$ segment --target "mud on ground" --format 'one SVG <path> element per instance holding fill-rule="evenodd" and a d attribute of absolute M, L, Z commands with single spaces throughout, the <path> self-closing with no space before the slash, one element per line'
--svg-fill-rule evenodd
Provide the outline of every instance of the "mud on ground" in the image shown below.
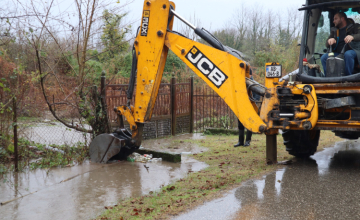
<path fill-rule="evenodd" d="M 207 151 L 208 149 L 200 146 L 196 141 L 197 140 L 205 139 L 205 135 L 198 133 L 194 133 L 196 134 L 185 134 L 164 138 L 160 139 L 156 139 L 144 140 L 142 144 L 142 147 L 153 150 L 160 151 L 175 153 L 190 153 L 195 154 Z"/>

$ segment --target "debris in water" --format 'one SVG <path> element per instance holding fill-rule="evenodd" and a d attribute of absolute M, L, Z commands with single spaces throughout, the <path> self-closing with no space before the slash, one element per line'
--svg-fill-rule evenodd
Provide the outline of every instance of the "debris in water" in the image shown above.
<path fill-rule="evenodd" d="M 162 158 L 153 158 L 153 155 L 151 154 L 146 154 L 142 155 L 138 153 L 134 152 L 134 153 L 129 156 L 128 156 L 127 160 L 131 162 L 144 162 L 142 163 L 151 162 L 158 162 L 162 161 Z"/>
<path fill-rule="evenodd" d="M 145 164 L 144 166 L 146 169 L 148 173 L 149 171 L 149 166 L 148 168 Z"/>

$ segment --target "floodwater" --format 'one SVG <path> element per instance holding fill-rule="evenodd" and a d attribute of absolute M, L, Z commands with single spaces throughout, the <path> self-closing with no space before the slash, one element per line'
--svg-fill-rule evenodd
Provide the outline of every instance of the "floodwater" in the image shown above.
<path fill-rule="evenodd" d="M 360 196 L 359 186 L 360 178 L 360 141 L 340 141 L 333 146 L 317 153 L 308 160 L 297 160 L 291 165 L 279 169 L 275 172 L 264 176 L 260 179 L 250 180 L 244 183 L 238 188 L 229 192 L 221 198 L 206 203 L 202 206 L 177 217 L 175 219 L 179 220 L 184 219 L 360 219 L 360 210 L 359 206 Z"/>
<path fill-rule="evenodd" d="M 199 153 L 207 151 L 207 149 L 199 146 L 191 142 L 193 141 L 190 140 L 199 140 L 205 138 L 205 136 L 199 133 L 196 133 L 192 134 L 183 134 L 175 136 L 168 137 L 163 139 L 153 139 L 145 140 L 141 146 L 147 149 L 159 151 L 164 151 L 174 153 L 183 153 L 185 152 L 194 154 L 195 153 Z"/>
<path fill-rule="evenodd" d="M 25 125 L 21 126 L 23 131 L 20 132 L 20 136 L 25 138 L 30 141 L 37 143 L 49 145 L 51 144 L 60 145 L 67 145 L 72 146 L 78 143 L 78 142 L 85 143 L 90 141 L 90 134 L 87 134 L 68 128 L 61 123 L 57 122 L 51 122 L 45 123 L 35 123 L 31 126 Z"/>
<path fill-rule="evenodd" d="M 148 170 L 144 167 L 144 163 L 137 163 L 124 161 L 111 164 L 95 164 L 88 162 L 78 166 L 63 168 L 54 168 L 49 171 L 40 169 L 33 171 L 16 174 L 9 174 L 7 183 L 0 182 L 0 202 L 5 202 L 22 196 L 26 196 L 8 203 L 0 207 L 0 219 L 30 219 L 45 220 L 49 219 L 53 220 L 60 219 L 85 219 L 94 218 L 104 210 L 104 206 L 110 206 L 116 204 L 118 200 L 135 196 L 139 196 L 147 194 L 151 191 L 159 190 L 161 186 L 169 184 L 177 179 L 183 178 L 190 170 L 196 172 L 208 167 L 205 163 L 197 161 L 183 155 L 181 163 L 160 162 L 154 163 L 147 163 Z M 175 141 L 178 138 L 200 138 L 196 135 L 187 135 L 183 136 L 165 139 L 158 139 L 156 143 Z M 143 146 L 147 148 L 154 143 L 144 141 Z M 196 145 L 189 146 L 193 150 L 201 150 Z M 179 148 L 183 147 L 179 144 Z"/>
<path fill-rule="evenodd" d="M 45 122 L 43 123 L 35 123 L 31 126 L 23 125 L 21 130 L 20 135 L 30 141 L 37 143 L 49 145 L 53 144 L 58 145 L 67 145 L 71 146 L 75 145 L 80 142 L 83 143 L 87 143 L 91 141 L 91 135 L 68 128 L 61 123 L 57 122 Z M 199 153 L 206 150 L 198 147 L 192 143 L 184 140 L 196 140 L 204 138 L 203 134 L 197 133 L 192 134 L 183 134 L 169 137 L 161 139 L 152 139 L 143 141 L 143 147 L 154 150 L 167 151 L 167 152 L 180 153 L 186 151 L 186 152 Z"/>

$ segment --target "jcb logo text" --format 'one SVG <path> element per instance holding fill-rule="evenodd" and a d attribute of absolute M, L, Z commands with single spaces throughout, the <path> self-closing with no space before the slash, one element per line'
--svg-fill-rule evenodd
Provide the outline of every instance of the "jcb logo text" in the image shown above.
<path fill-rule="evenodd" d="M 141 36 L 147 36 L 149 23 L 150 13 L 150 11 L 149 10 L 145 10 L 143 14 L 143 19 L 141 29 Z"/>
<path fill-rule="evenodd" d="M 216 66 L 198 49 L 194 46 L 188 53 L 186 56 L 187 59 L 203 74 L 218 88 L 220 88 L 225 81 L 229 77 L 225 74 Z"/>

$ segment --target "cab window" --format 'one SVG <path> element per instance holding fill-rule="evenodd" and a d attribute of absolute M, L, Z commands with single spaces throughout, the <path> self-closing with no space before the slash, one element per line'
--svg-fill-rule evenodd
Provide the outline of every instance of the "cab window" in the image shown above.
<path fill-rule="evenodd" d="M 324 53 L 324 49 L 326 49 L 326 41 L 330 34 L 330 22 L 332 21 L 329 17 L 329 12 L 325 11 L 324 10 L 321 14 L 318 24 L 317 33 L 315 43 L 315 53 Z"/>

